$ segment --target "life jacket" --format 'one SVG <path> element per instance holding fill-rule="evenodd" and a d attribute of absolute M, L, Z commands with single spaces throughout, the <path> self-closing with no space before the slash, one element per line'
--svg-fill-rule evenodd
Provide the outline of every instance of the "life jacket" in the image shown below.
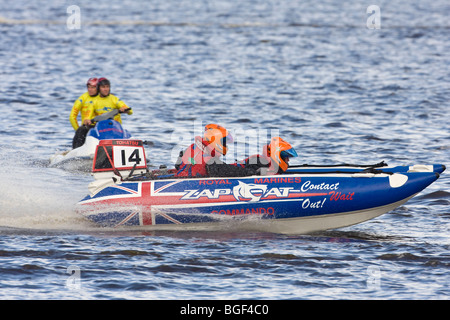
<path fill-rule="evenodd" d="M 196 136 L 193 144 L 188 147 L 183 153 L 181 157 L 181 163 L 177 164 L 178 170 L 175 175 L 177 177 L 204 177 L 208 176 L 206 165 L 211 162 L 216 155 L 214 148 L 207 142 L 203 140 L 200 136 Z"/>

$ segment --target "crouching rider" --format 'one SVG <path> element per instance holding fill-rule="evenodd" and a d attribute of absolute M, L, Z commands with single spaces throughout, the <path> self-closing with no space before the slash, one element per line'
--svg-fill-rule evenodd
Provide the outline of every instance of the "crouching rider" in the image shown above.
<path fill-rule="evenodd" d="M 194 143 L 189 146 L 185 151 L 181 153 L 176 165 L 177 170 L 175 177 L 228 177 L 249 176 L 257 173 L 254 169 L 224 163 L 221 159 L 228 151 L 227 143 L 233 143 L 233 138 L 224 127 L 216 124 L 209 124 L 205 126 L 203 137 L 197 136 L 194 139 Z"/>
<path fill-rule="evenodd" d="M 271 142 L 263 147 L 263 155 L 256 154 L 235 164 L 239 167 L 245 168 L 256 171 L 260 175 L 272 175 L 285 173 L 289 165 L 289 159 L 292 157 L 297 157 L 298 155 L 294 148 L 286 141 L 279 137 L 273 137 Z"/>

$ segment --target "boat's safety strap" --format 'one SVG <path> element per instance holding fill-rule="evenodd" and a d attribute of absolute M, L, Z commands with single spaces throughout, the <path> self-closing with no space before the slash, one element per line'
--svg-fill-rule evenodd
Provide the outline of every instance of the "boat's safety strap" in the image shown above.
<path fill-rule="evenodd" d="M 117 170 L 117 169 L 114 165 L 114 163 L 111 158 L 108 152 L 107 151 L 106 146 L 103 146 L 103 148 L 113 169 L 114 173 L 123 179 L 122 175 L 121 175 L 119 170 Z"/>

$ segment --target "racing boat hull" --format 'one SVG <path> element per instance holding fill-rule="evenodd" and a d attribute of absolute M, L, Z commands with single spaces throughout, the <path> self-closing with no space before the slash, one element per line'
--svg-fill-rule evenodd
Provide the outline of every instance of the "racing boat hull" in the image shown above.
<path fill-rule="evenodd" d="M 401 205 L 434 182 L 445 169 L 443 165 L 388 167 L 383 163 L 371 166 L 348 166 L 315 167 L 295 166 L 282 175 L 215 178 L 174 178 L 171 170 L 148 171 L 143 143 L 139 140 L 104 140 L 99 143 L 94 158 L 92 171 L 95 179 L 89 186 L 91 193 L 78 203 L 77 211 L 99 226 L 108 227 L 128 227 L 148 229 L 181 230 L 211 230 L 229 228 L 292 234 L 302 234 L 349 226 L 369 220 L 392 210 Z"/>
<path fill-rule="evenodd" d="M 239 229 L 267 231 L 278 233 L 301 234 L 344 227 L 363 222 L 390 211 L 401 205 L 435 181 L 440 175 L 435 172 L 403 172 L 387 174 L 360 173 L 338 174 L 294 174 L 275 176 L 256 176 L 241 178 L 170 179 L 149 181 L 110 182 L 82 200 L 78 206 L 79 212 L 98 225 L 110 227 L 129 226 L 154 229 L 181 230 L 225 228 L 228 226 Z"/>

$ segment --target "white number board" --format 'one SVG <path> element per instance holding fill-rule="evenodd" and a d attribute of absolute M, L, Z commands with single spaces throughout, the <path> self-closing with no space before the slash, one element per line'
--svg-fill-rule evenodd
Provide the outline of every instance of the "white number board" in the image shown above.
<path fill-rule="evenodd" d="M 145 156 L 143 147 L 127 146 L 113 146 L 113 160 L 115 168 L 119 170 L 122 169 L 132 169 L 133 167 L 138 168 L 146 168 L 146 163 Z"/>

